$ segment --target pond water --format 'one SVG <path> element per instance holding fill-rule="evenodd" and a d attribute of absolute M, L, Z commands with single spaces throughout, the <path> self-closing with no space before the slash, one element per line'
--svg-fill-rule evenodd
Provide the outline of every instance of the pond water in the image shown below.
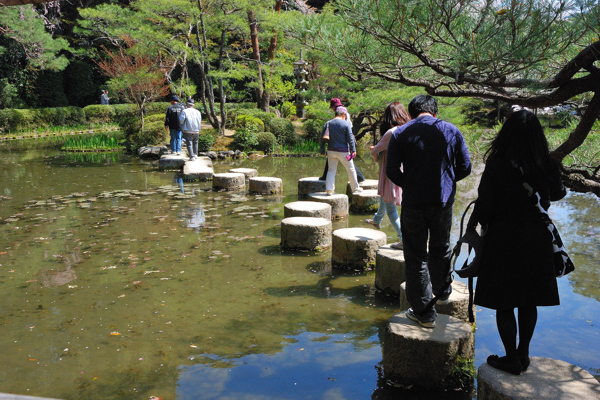
<path fill-rule="evenodd" d="M 234 167 L 258 168 L 260 175 L 282 177 L 285 192 L 280 196 L 255 196 L 211 191 L 211 183 L 184 183 L 172 172 L 157 172 L 153 163 L 122 155 L 69 155 L 50 150 L 4 150 L 0 152 L 0 341 L 2 348 L 0 392 L 71 399 L 259 399 L 381 399 L 472 398 L 469 393 L 415 393 L 388 385 L 379 373 L 381 338 L 390 317 L 399 311 L 397 301 L 375 293 L 373 272 L 353 273 L 330 269 L 330 252 L 319 253 L 282 251 L 279 247 L 279 227 L 285 203 L 297 200 L 297 179 L 321 174 L 324 158 L 271 158 L 215 162 L 215 172 L 225 172 Z M 540 308 L 538 325 L 531 347 L 531 355 L 561 359 L 600 376 L 600 268 L 600 209 L 597 197 L 571 193 L 550 209 L 577 268 L 575 272 L 559 280 L 561 307 Z M 504 352 L 496 331 L 493 310 L 479 309 L 477 315 L 476 368 L 490 355 Z M 476 177 L 461 182 L 455 212 L 454 239 L 458 234 L 458 215 L 476 194 Z M 365 215 L 351 215 L 347 220 L 334 221 L 334 229 L 364 225 Z M 376 165 L 358 161 L 368 179 L 377 177 Z M 337 176 L 338 192 L 345 187 L 346 175 L 342 169 Z M 393 241 L 393 230 L 386 218 L 383 229 Z"/>

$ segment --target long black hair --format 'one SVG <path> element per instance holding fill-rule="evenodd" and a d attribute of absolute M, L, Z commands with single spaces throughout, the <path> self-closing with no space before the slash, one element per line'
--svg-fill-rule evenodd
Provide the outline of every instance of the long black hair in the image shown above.
<path fill-rule="evenodd" d="M 520 110 L 509 115 L 496 137 L 493 140 L 490 147 L 486 153 L 486 160 L 503 158 L 508 160 L 516 166 L 522 168 L 526 176 L 536 175 L 540 173 L 548 172 L 558 167 L 558 165 L 550 156 L 548 143 L 541 125 L 536 115 L 529 111 L 525 110 Z"/>

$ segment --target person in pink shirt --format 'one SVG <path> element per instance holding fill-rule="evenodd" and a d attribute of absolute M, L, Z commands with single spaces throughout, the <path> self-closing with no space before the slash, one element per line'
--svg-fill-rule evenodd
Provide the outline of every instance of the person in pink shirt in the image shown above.
<path fill-rule="evenodd" d="M 402 194 L 401 188 L 394 184 L 387 176 L 385 170 L 387 159 L 387 149 L 392 133 L 398 126 L 402 125 L 410 120 L 410 116 L 402 104 L 398 102 L 393 102 L 388 105 L 384 111 L 383 120 L 380 130 L 382 137 L 380 141 L 375 146 L 371 146 L 371 155 L 375 161 L 379 163 L 379 170 L 378 193 L 380 196 L 380 202 L 378 210 L 373 219 L 367 219 L 365 222 L 380 229 L 380 224 L 386 214 L 387 214 L 392 226 L 398 235 L 399 241 L 395 243 L 391 244 L 390 248 L 402 250 L 403 246 L 400 222 L 397 210 L 397 206 L 401 204 Z"/>

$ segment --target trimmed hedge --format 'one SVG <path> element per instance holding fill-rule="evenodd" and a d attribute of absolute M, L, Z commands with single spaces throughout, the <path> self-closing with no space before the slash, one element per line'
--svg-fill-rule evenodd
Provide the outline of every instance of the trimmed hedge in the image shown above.
<path fill-rule="evenodd" d="M 306 134 L 305 138 L 315 141 L 320 142 L 321 133 L 324 125 L 325 121 L 318 119 L 307 119 L 303 124 Z"/>
<path fill-rule="evenodd" d="M 40 127 L 57 126 L 74 126 L 86 124 L 99 124 L 117 122 L 132 117 L 139 118 L 137 107 L 133 104 L 119 104 L 115 105 L 90 105 L 83 108 L 71 106 L 67 107 L 40 108 L 38 109 L 0 109 L 0 132 L 6 132 L 22 130 L 36 130 Z M 164 114 L 170 103 L 166 102 L 156 102 L 154 103 L 148 103 L 145 107 L 146 115 L 162 114 L 164 119 Z"/>
<path fill-rule="evenodd" d="M 250 115 L 241 115 L 235 118 L 235 128 L 239 129 L 240 128 L 252 129 L 257 132 L 258 131 L 264 131 L 265 127 L 264 122 L 260 119 Z"/>
<path fill-rule="evenodd" d="M 299 139 L 294 130 L 293 125 L 289 119 L 276 117 L 270 121 L 271 132 L 276 138 L 278 142 L 283 145 L 293 145 L 298 142 Z"/>
<path fill-rule="evenodd" d="M 273 153 L 277 144 L 277 140 L 274 134 L 270 132 L 260 132 L 256 134 L 257 144 L 255 147 L 256 150 L 262 151 L 266 154 Z"/>
<path fill-rule="evenodd" d="M 214 144 L 215 140 L 214 136 L 210 133 L 203 133 L 201 132 L 198 139 L 198 151 L 201 152 L 209 152 Z"/>

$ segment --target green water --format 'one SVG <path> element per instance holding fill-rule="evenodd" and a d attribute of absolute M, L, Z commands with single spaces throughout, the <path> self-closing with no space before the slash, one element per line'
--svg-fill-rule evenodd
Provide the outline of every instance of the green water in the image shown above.
<path fill-rule="evenodd" d="M 40 150 L 0 152 L 0 337 L 3 358 L 0 364 L 0 392 L 70 399 L 148 399 L 154 396 L 164 399 L 385 399 L 402 394 L 403 398 L 429 398 L 387 385 L 377 371 L 381 356 L 380 338 L 388 320 L 398 309 L 397 301 L 375 293 L 373 272 L 353 273 L 330 269 L 330 253 L 292 252 L 279 249 L 279 227 L 285 202 L 296 201 L 297 179 L 321 174 L 324 158 L 268 158 L 257 160 L 215 162 L 215 173 L 238 167 L 258 168 L 260 175 L 282 177 L 285 191 L 281 196 L 253 196 L 242 193 L 212 192 L 210 183 L 181 182 L 173 172 L 156 172 L 153 164 L 123 155 L 94 155 L 90 158 Z M 540 311 L 540 321 L 532 346 L 532 355 L 562 359 L 599 374 L 600 339 L 595 320 L 600 310 L 597 261 L 600 250 L 599 208 L 597 198 L 572 193 L 552 209 L 578 270 L 559 282 L 563 306 Z M 502 352 L 491 311 L 479 311 L 475 366 L 480 365 L 490 353 Z M 461 183 L 455 214 L 474 196 L 475 179 Z M 365 215 L 356 215 L 334 223 L 334 229 L 364 225 Z M 367 178 L 376 178 L 376 165 L 358 162 Z M 345 170 L 337 175 L 337 192 L 345 189 Z M 430 396 L 430 398 L 471 398 L 461 393 Z M 393 241 L 393 228 L 386 222 L 382 228 Z"/>

